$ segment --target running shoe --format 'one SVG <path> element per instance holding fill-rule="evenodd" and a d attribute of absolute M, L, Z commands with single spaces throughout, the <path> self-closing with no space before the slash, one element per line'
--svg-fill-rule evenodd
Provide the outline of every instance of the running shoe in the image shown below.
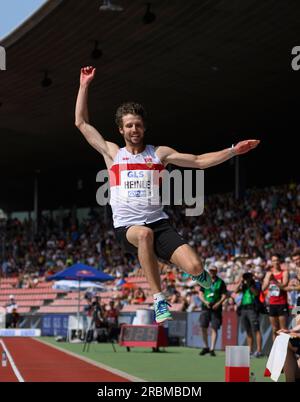
<path fill-rule="evenodd" d="M 167 320 L 172 320 L 172 316 L 169 310 L 170 304 L 165 300 L 161 300 L 157 302 L 154 302 L 155 315 L 155 319 L 157 323 L 162 323 Z"/>
<path fill-rule="evenodd" d="M 203 271 L 200 275 L 196 276 L 192 276 L 192 280 L 197 282 L 200 286 L 206 289 L 208 289 L 211 287 L 212 283 L 211 277 L 210 276 L 207 271 L 203 270 Z"/>

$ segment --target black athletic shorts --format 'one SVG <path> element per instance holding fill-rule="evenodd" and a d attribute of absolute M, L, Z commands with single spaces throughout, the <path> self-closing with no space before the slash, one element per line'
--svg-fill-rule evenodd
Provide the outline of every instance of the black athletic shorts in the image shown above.
<path fill-rule="evenodd" d="M 169 261 L 172 255 L 177 248 L 182 245 L 187 243 L 179 234 L 175 229 L 170 223 L 169 219 L 161 219 L 161 220 L 148 224 L 140 225 L 152 229 L 154 236 L 154 249 L 155 253 L 158 257 L 163 259 Z M 126 236 L 127 230 L 131 227 L 130 226 L 126 227 L 119 227 L 115 229 L 116 237 L 125 252 L 137 254 L 137 248 L 132 244 L 128 240 Z"/>
<path fill-rule="evenodd" d="M 269 307 L 269 316 L 274 317 L 283 316 L 287 316 L 289 315 L 289 311 L 288 306 L 287 304 L 270 304 Z"/>

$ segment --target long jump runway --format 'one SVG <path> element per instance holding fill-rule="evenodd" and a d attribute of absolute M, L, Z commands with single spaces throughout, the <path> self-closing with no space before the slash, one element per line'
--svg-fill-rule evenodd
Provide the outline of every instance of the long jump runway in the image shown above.
<path fill-rule="evenodd" d="M 0 382 L 128 382 L 138 380 L 126 374 L 118 373 L 97 366 L 97 363 L 93 364 L 71 355 L 54 347 L 45 344 L 32 338 L 0 338 L 0 346 L 1 356 L 4 349 L 7 356 L 7 366 L 3 367 L 0 361 Z"/>

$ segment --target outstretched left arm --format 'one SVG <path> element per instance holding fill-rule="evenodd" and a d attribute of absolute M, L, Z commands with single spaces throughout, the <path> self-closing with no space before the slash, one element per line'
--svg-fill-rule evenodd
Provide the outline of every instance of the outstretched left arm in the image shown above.
<path fill-rule="evenodd" d="M 224 162 L 228 160 L 234 156 L 243 154 L 255 148 L 259 144 L 260 140 L 246 140 L 240 142 L 233 147 L 222 150 L 217 152 L 213 152 L 200 155 L 186 154 L 180 153 L 173 149 L 169 147 L 164 146 L 160 146 L 156 149 L 156 153 L 162 162 L 166 165 L 170 163 L 178 166 L 192 168 L 205 169 L 209 167 L 217 165 Z"/>

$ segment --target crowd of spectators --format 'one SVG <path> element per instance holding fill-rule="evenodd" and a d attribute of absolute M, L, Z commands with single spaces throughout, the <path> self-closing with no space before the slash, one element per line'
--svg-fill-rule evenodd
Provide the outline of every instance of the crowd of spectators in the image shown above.
<path fill-rule="evenodd" d="M 284 186 L 247 190 L 242 200 L 235 200 L 232 194 L 212 195 L 206 197 L 204 213 L 200 216 L 186 217 L 184 207 L 168 207 L 167 211 L 179 232 L 196 250 L 207 266 L 213 265 L 218 268 L 218 274 L 227 285 L 236 283 L 243 273 L 249 271 L 253 273 L 257 279 L 263 280 L 271 256 L 279 253 L 283 258 L 284 267 L 289 270 L 290 281 L 297 280 L 296 268 L 291 259 L 291 254 L 300 244 L 300 185 L 292 183 Z M 63 217 L 54 219 L 50 213 L 41 215 L 38 233 L 34 233 L 34 221 L 28 220 L 8 219 L 5 230 L 5 246 L 0 267 L 0 277 L 18 276 L 18 287 L 36 287 L 40 277 L 54 273 L 74 263 L 81 262 L 100 269 L 120 279 L 141 274 L 139 264 L 135 256 L 123 253 L 116 240 L 110 219 L 104 219 L 97 209 L 91 209 L 89 217 L 79 222 L 72 213 Z M 201 304 L 198 295 L 198 289 L 180 269 L 162 262 L 163 288 L 172 303 L 182 303 L 182 310 L 198 309 Z M 137 304 L 145 301 L 148 295 L 143 289 L 132 288 L 125 291 L 122 304 L 130 303 Z M 229 298 L 225 304 L 230 309 L 235 309 L 235 298 Z M 291 290 L 289 294 L 290 303 L 295 305 L 295 296 Z"/>

